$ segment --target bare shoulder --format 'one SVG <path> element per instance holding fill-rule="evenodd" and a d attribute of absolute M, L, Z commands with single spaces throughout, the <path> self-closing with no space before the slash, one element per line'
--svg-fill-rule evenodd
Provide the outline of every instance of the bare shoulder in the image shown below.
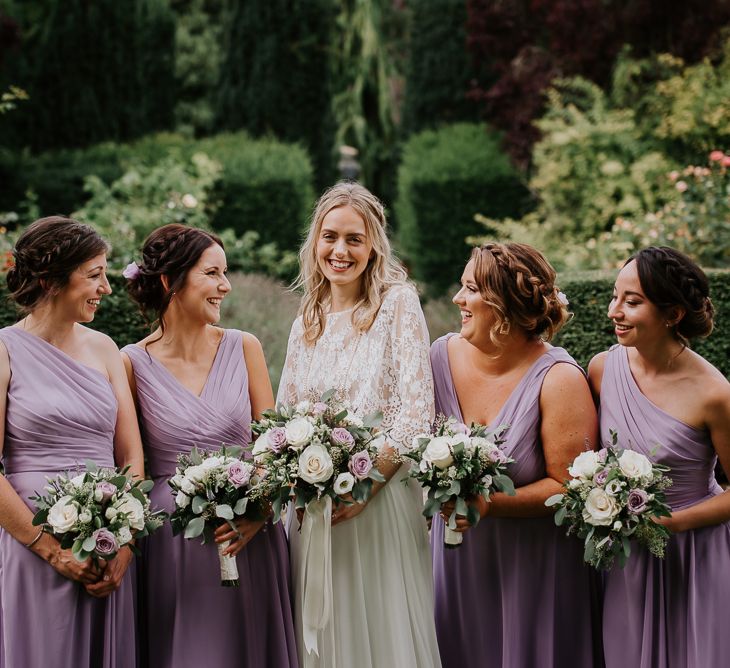
<path fill-rule="evenodd" d="M 692 351 L 693 359 L 692 370 L 693 390 L 698 393 L 709 410 L 723 410 L 730 413 L 730 383 L 720 371 L 704 358 Z"/>
<path fill-rule="evenodd" d="M 542 394 L 550 394 L 554 393 L 563 394 L 567 391 L 585 391 L 587 388 L 586 377 L 580 368 L 571 363 L 563 362 L 558 362 L 549 369 L 544 379 Z"/>
<path fill-rule="evenodd" d="M 108 335 L 81 325 L 79 325 L 80 329 L 80 339 L 81 343 L 87 346 L 97 354 L 105 357 L 111 355 L 119 356 L 119 350 L 115 342 Z"/>
<path fill-rule="evenodd" d="M 589 383 L 595 394 L 599 394 L 606 360 L 608 355 L 608 351 L 604 351 L 594 356 L 590 361 L 588 365 L 587 372 Z"/>
<path fill-rule="evenodd" d="M 10 374 L 10 360 L 8 351 L 6 346 L 4 342 L 0 339 L 0 381 L 4 382 L 9 380 Z"/>
<path fill-rule="evenodd" d="M 245 356 L 250 356 L 252 354 L 263 354 L 263 348 L 259 339 L 253 334 L 246 331 L 242 331 L 242 343 Z"/>

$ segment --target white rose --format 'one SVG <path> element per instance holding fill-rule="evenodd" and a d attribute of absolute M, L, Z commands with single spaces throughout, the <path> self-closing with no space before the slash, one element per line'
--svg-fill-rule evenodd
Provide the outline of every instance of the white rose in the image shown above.
<path fill-rule="evenodd" d="M 309 413 L 312 409 L 312 402 L 304 400 L 296 404 L 295 411 L 301 414 L 305 414 Z"/>
<path fill-rule="evenodd" d="M 205 468 L 201 465 L 194 465 L 189 467 L 185 470 L 184 477 L 188 480 L 194 483 L 199 483 L 203 481 L 206 476 L 207 472 Z"/>
<path fill-rule="evenodd" d="M 202 464 L 200 465 L 204 470 L 208 470 L 216 468 L 221 465 L 224 461 L 222 457 L 218 456 L 212 456 L 203 460 Z"/>
<path fill-rule="evenodd" d="M 88 510 L 84 510 L 80 512 L 78 516 L 78 520 L 81 524 L 85 524 L 91 522 L 92 518 L 91 514 Z"/>
<path fill-rule="evenodd" d="M 345 421 L 347 424 L 356 428 L 363 428 L 364 424 L 363 420 L 356 414 L 352 413 L 348 413 L 345 419 Z"/>
<path fill-rule="evenodd" d="M 186 478 L 183 478 L 180 483 L 180 487 L 182 491 L 189 495 L 194 495 L 196 491 L 196 485 L 192 482 Z"/>
<path fill-rule="evenodd" d="M 344 472 L 339 474 L 335 481 L 334 485 L 334 489 L 336 493 L 341 495 L 349 493 L 352 490 L 355 480 L 354 476 L 348 472 Z"/>
<path fill-rule="evenodd" d="M 105 512 L 105 516 L 109 521 L 113 521 L 116 517 L 118 514 L 118 510 L 113 506 L 111 506 L 107 508 Z"/>
<path fill-rule="evenodd" d="M 70 481 L 75 487 L 79 488 L 83 486 L 84 479 L 86 474 L 82 473 L 77 475 L 70 479 Z"/>
<path fill-rule="evenodd" d="M 313 444 L 304 449 L 299 458 L 298 474 L 304 480 L 312 484 L 325 481 L 331 477 L 334 471 L 332 459 L 326 449 L 320 445 Z"/>
<path fill-rule="evenodd" d="M 586 522 L 595 526 L 609 526 L 613 523 L 613 519 L 618 513 L 620 509 L 614 497 L 607 493 L 604 489 L 596 487 L 589 492 L 585 501 L 585 506 L 583 510 L 583 518 Z"/>
<path fill-rule="evenodd" d="M 286 423 L 285 428 L 288 443 L 295 448 L 303 447 L 309 442 L 314 433 L 314 427 L 308 418 L 295 418 Z"/>
<path fill-rule="evenodd" d="M 575 478 L 571 478 L 568 482 L 568 487 L 571 489 L 576 489 L 580 488 L 583 484 L 584 483 L 580 480 Z"/>
<path fill-rule="evenodd" d="M 178 488 L 181 487 L 182 482 L 184 478 L 181 474 L 177 474 L 171 478 L 170 482 Z"/>
<path fill-rule="evenodd" d="M 637 479 L 646 476 L 650 476 L 652 472 L 652 465 L 646 456 L 637 452 L 630 450 L 625 450 L 618 459 L 621 470 L 628 478 Z"/>
<path fill-rule="evenodd" d="M 434 437 L 428 444 L 422 455 L 423 459 L 441 469 L 449 467 L 453 462 L 453 457 L 449 445 L 449 439 L 446 437 Z"/>
<path fill-rule="evenodd" d="M 569 474 L 575 478 L 589 478 L 594 475 L 601 463 L 598 458 L 598 454 L 594 451 L 586 451 L 577 456 L 568 470 Z"/>
<path fill-rule="evenodd" d="M 491 486 L 493 481 L 493 479 L 491 475 L 487 474 L 483 476 L 482 480 L 482 484 L 487 487 Z"/>
<path fill-rule="evenodd" d="M 466 453 L 471 453 L 474 449 L 471 439 L 468 435 L 459 433 L 449 438 L 449 443 L 452 448 L 455 448 L 458 444 L 462 444 Z"/>
<path fill-rule="evenodd" d="M 117 540 L 120 546 L 124 545 L 128 543 L 132 540 L 132 536 L 131 532 L 128 527 L 124 526 L 118 530 L 117 535 Z"/>
<path fill-rule="evenodd" d="M 128 524 L 132 529 L 139 530 L 144 529 L 144 509 L 140 501 L 131 495 L 124 495 L 120 501 L 115 504 L 117 511 L 126 515 Z"/>
<path fill-rule="evenodd" d="M 617 520 L 618 521 L 615 521 L 613 525 L 613 529 L 616 531 L 620 531 L 622 529 L 622 525 L 621 521 Z"/>
<path fill-rule="evenodd" d="M 419 470 L 424 473 L 428 472 L 432 465 L 428 462 L 422 459 L 419 463 Z"/>
<path fill-rule="evenodd" d="M 375 438 L 370 442 L 369 446 L 373 448 L 378 451 L 383 448 L 386 443 L 385 436 L 381 435 Z"/>
<path fill-rule="evenodd" d="M 191 500 L 189 496 L 180 490 L 176 495 L 175 500 L 176 506 L 180 508 L 185 508 L 189 505 Z"/>
<path fill-rule="evenodd" d="M 71 496 L 66 495 L 62 497 L 53 505 L 49 511 L 47 521 L 57 533 L 64 533 L 70 530 L 74 525 L 78 519 L 78 507 L 72 500 Z"/>

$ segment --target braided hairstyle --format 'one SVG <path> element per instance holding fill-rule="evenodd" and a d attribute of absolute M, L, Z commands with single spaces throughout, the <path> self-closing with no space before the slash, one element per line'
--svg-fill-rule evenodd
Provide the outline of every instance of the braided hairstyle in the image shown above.
<path fill-rule="evenodd" d="M 52 216 L 35 220 L 19 237 L 12 252 L 15 265 L 7 271 L 6 278 L 10 296 L 22 311 L 28 313 L 68 284 L 72 273 L 81 265 L 99 255 L 108 253 L 109 247 L 105 240 L 90 226 L 62 216 Z"/>
<path fill-rule="evenodd" d="M 158 323 L 164 333 L 164 315 L 174 294 L 184 287 L 189 271 L 198 261 L 205 250 L 215 244 L 225 248 L 220 238 L 214 234 L 201 229 L 180 224 L 174 223 L 157 228 L 146 239 L 142 248 L 142 261 L 137 263 L 139 270 L 134 278 L 128 280 L 127 289 L 148 324 Z M 168 289 L 164 287 L 161 276 L 167 277 Z"/>
<path fill-rule="evenodd" d="M 642 290 L 647 299 L 665 313 L 676 307 L 681 307 L 685 312 L 684 316 L 671 328 L 676 338 L 686 345 L 693 338 L 708 336 L 713 331 L 714 321 L 714 307 L 709 296 L 709 285 L 706 275 L 688 256 L 670 247 L 648 247 L 639 251 L 629 258 L 624 266 L 630 262 L 635 261 Z"/>
<path fill-rule="evenodd" d="M 472 250 L 470 261 L 474 261 L 474 278 L 483 299 L 494 310 L 495 322 L 490 331 L 490 338 L 495 345 L 501 347 L 500 337 L 516 329 L 523 332 L 530 338 L 542 338 L 549 341 L 571 317 L 566 301 L 555 284 L 556 273 L 545 257 L 536 249 L 526 244 L 491 242 Z"/>

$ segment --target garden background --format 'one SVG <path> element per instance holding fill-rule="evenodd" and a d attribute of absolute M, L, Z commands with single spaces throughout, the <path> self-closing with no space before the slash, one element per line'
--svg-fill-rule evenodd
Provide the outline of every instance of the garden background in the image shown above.
<path fill-rule="evenodd" d="M 606 311 L 616 267 L 635 249 L 650 244 L 668 244 L 689 253 L 709 271 L 718 315 L 716 333 L 696 347 L 727 375 L 730 371 L 730 1 L 726 0 L 96 0 L 0 0 L 0 249 L 5 261 L 20 230 L 40 215 L 65 214 L 93 224 L 112 244 L 110 266 L 118 271 L 132 259 L 148 231 L 172 220 L 217 230 L 225 242 L 234 290 L 224 303 L 223 325 L 252 330 L 262 341 L 276 387 L 298 298 L 285 287 L 296 272 L 296 251 L 317 195 L 342 175 L 355 176 L 382 198 L 388 208 L 394 245 L 420 287 L 432 338 L 458 327 L 458 311 L 448 302 L 472 243 L 484 238 L 526 241 L 543 250 L 556 267 L 575 316 L 558 340 L 583 363 L 614 341 Z M 145 326 L 128 301 L 119 274 L 94 323 L 122 345 L 141 337 Z M 0 314 L 3 326 L 18 316 L 3 298 Z"/>

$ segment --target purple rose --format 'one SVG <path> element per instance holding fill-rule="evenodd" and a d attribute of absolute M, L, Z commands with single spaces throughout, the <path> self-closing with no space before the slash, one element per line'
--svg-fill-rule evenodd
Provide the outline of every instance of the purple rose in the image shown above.
<path fill-rule="evenodd" d="M 117 487 L 108 481 L 102 481 L 96 484 L 94 498 L 97 502 L 106 503 L 117 491 Z"/>
<path fill-rule="evenodd" d="M 609 469 L 603 468 L 596 473 L 593 478 L 594 483 L 599 486 L 603 486 L 605 483 L 609 474 Z"/>
<path fill-rule="evenodd" d="M 640 514 L 646 510 L 648 501 L 648 495 L 643 489 L 634 489 L 630 491 L 627 502 L 628 511 L 632 514 Z"/>
<path fill-rule="evenodd" d="M 94 532 L 93 537 L 96 542 L 95 550 L 101 557 L 113 555 L 119 549 L 116 538 L 112 532 L 105 528 L 101 528 Z"/>
<path fill-rule="evenodd" d="M 372 461 L 367 451 L 359 451 L 353 455 L 348 463 L 348 468 L 353 475 L 360 480 L 366 479 L 373 466 Z"/>
<path fill-rule="evenodd" d="M 286 430 L 282 427 L 275 427 L 268 432 L 267 441 L 269 448 L 274 452 L 278 454 L 286 447 L 287 439 Z"/>
<path fill-rule="evenodd" d="M 328 409 L 328 405 L 323 402 L 315 402 L 311 410 L 313 416 L 318 416 L 324 414 Z"/>
<path fill-rule="evenodd" d="M 341 427 L 337 427 L 333 429 L 331 436 L 333 444 L 347 447 L 349 450 L 355 443 L 354 436 L 346 429 Z"/>
<path fill-rule="evenodd" d="M 498 464 L 504 464 L 508 458 L 500 448 L 496 447 L 494 448 L 489 448 L 487 455 L 488 459 L 492 462 Z"/>
<path fill-rule="evenodd" d="M 605 463 L 607 457 L 608 451 L 606 447 L 600 449 L 597 453 L 598 462 Z"/>
<path fill-rule="evenodd" d="M 134 280 L 138 277 L 140 273 L 140 269 L 136 262 L 130 262 L 125 268 L 122 273 L 122 276 L 128 280 Z"/>
<path fill-rule="evenodd" d="M 228 465 L 228 468 L 227 472 L 229 481 L 237 488 L 248 484 L 251 477 L 251 466 L 241 461 L 235 461 Z"/>
<path fill-rule="evenodd" d="M 457 422 L 452 425 L 452 429 L 455 434 L 459 434 L 470 435 L 470 430 L 465 423 Z"/>

